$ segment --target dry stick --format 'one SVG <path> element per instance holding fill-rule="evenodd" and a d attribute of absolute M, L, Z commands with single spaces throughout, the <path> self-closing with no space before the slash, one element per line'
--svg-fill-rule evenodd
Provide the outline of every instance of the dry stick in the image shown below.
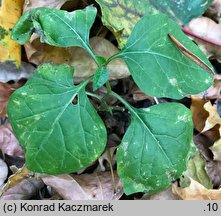
<path fill-rule="evenodd" d="M 215 75 L 214 71 L 208 66 L 199 58 L 190 51 L 177 40 L 174 36 L 169 33 L 168 34 L 168 35 L 171 40 L 176 46 L 183 54 L 194 62 L 202 68 L 206 70 L 208 72 L 214 75 Z"/>
<path fill-rule="evenodd" d="M 116 193 L 116 189 L 115 178 L 113 169 L 112 164 L 112 158 L 109 147 L 107 150 L 108 157 L 106 158 L 108 158 L 108 162 L 110 166 L 111 177 L 112 181 L 112 185 L 114 194 Z"/>

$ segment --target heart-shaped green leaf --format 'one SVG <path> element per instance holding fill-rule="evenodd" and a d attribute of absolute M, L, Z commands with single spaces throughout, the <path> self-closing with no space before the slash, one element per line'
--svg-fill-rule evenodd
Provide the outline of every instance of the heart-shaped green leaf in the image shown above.
<path fill-rule="evenodd" d="M 177 103 L 164 103 L 145 109 L 138 109 L 132 108 L 130 109 L 132 121 L 117 151 L 118 173 L 123 183 L 125 192 L 127 195 L 138 192 L 144 192 L 150 194 L 158 192 L 168 187 L 172 181 L 180 177 L 186 168 L 189 157 L 190 150 L 190 146 L 192 139 L 193 128 L 191 114 L 190 110 L 186 108 L 182 105 Z"/>
<path fill-rule="evenodd" d="M 105 126 L 87 97 L 85 91 L 85 87 L 88 81 L 83 82 L 77 86 L 73 85 L 73 68 L 66 65 L 58 65 L 44 64 L 38 68 L 33 77 L 29 79 L 25 86 L 16 91 L 11 97 L 8 106 L 7 112 L 13 129 L 20 143 L 26 151 L 26 164 L 29 169 L 36 172 L 55 174 L 60 173 L 67 173 L 79 170 L 89 165 L 98 158 L 104 149 L 106 144 L 106 131 Z"/>
<path fill-rule="evenodd" d="M 205 90 L 212 85 L 212 75 L 210 74 L 189 58 L 183 54 L 171 40 L 168 36 L 169 32 L 171 34 L 196 56 L 202 60 L 210 69 L 212 66 L 206 57 L 192 41 L 182 32 L 177 24 L 166 16 L 162 14 L 157 15 L 149 16 L 145 16 L 137 23 L 130 36 L 125 46 L 120 53 L 116 54 L 112 59 L 119 57 L 123 59 L 128 66 L 133 78 L 142 91 L 151 96 L 162 97 L 168 97 L 178 99 L 190 94 L 196 94 Z"/>
<path fill-rule="evenodd" d="M 38 8 L 27 11 L 19 20 L 13 28 L 12 31 L 12 38 L 19 43 L 22 44 L 29 40 L 33 32 L 34 32 L 40 35 L 41 41 L 50 45 L 61 47 L 78 46 L 83 48 L 90 52 L 91 50 L 89 43 L 89 32 L 92 25 L 95 19 L 97 10 L 94 6 L 89 6 L 82 10 L 78 10 L 71 12 L 49 8 Z"/>

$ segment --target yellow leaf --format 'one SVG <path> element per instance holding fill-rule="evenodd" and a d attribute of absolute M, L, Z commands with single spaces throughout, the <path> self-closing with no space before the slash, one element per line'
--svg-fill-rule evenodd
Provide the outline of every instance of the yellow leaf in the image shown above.
<path fill-rule="evenodd" d="M 21 62 L 21 48 L 19 44 L 10 39 L 10 30 L 14 25 L 21 15 L 22 13 L 22 9 L 24 1 L 25 0 L 2 0 L 1 2 L 0 15 L 0 62 L 8 61 L 12 61 L 15 62 L 16 66 L 19 66 Z"/>

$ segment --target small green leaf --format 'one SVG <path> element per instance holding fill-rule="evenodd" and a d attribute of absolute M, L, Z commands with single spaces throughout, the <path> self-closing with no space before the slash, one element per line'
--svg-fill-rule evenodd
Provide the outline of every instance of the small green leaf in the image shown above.
<path fill-rule="evenodd" d="M 26 85 L 16 91 L 11 97 L 8 106 L 7 112 L 13 129 L 20 143 L 26 152 L 26 164 L 29 169 L 36 172 L 53 174 L 74 172 L 87 166 L 97 159 L 104 149 L 106 144 L 106 131 L 105 126 L 87 97 L 85 91 L 85 87 L 88 82 L 88 80 L 76 86 L 73 83 L 73 68 L 66 65 L 58 65 L 44 64 L 39 67 L 33 77 L 29 79 Z"/>
<path fill-rule="evenodd" d="M 34 32 L 40 35 L 41 42 L 47 43 L 47 44 L 60 47 L 78 46 L 88 50 L 86 51 L 91 51 L 89 43 L 89 32 L 91 27 L 94 22 L 96 15 L 97 10 L 94 6 L 89 6 L 82 10 L 78 10 L 71 12 L 49 8 L 38 8 L 27 11 L 19 20 L 13 28 L 12 31 L 12 39 L 23 45 L 29 39 L 33 32 Z"/>
<path fill-rule="evenodd" d="M 93 78 L 93 88 L 94 92 L 96 90 L 102 86 L 108 81 L 109 77 L 109 72 L 107 68 L 103 66 L 100 66 L 96 71 Z"/>
<path fill-rule="evenodd" d="M 162 97 L 168 97 L 178 99 L 190 94 L 196 94 L 205 90 L 212 85 L 212 75 L 198 65 L 180 51 L 168 36 L 169 32 L 189 50 L 211 68 L 212 66 L 206 57 L 194 43 L 182 32 L 177 24 L 166 16 L 162 14 L 157 15 L 149 16 L 144 16 L 136 25 L 131 34 L 124 48 L 112 58 L 120 57 L 126 62 L 133 78 L 142 91 L 151 96 Z"/>
<path fill-rule="evenodd" d="M 117 152 L 118 173 L 124 185 L 124 190 L 127 195 L 138 192 L 144 192 L 150 194 L 156 193 L 168 187 L 172 181 L 180 177 L 186 169 L 188 159 L 189 159 L 193 129 L 191 114 L 190 110 L 186 108 L 182 105 L 177 103 L 164 103 L 145 109 L 139 109 L 131 108 L 131 123 L 125 134 Z"/>
<path fill-rule="evenodd" d="M 101 65 L 102 65 L 106 63 L 106 58 L 105 58 L 102 56 L 96 56 L 96 59 L 100 66 Z"/>
<path fill-rule="evenodd" d="M 150 15 L 157 14 L 161 12 L 173 19 L 180 24 L 186 24 L 194 18 L 199 16 L 204 13 L 209 6 L 211 4 L 212 0 L 205 1 L 205 0 L 171 0 L 125 0 L 96 0 L 101 7 L 102 15 L 102 21 L 114 34 L 119 44 L 119 47 L 122 48 L 125 44 L 133 28 L 136 23 L 142 16 L 146 15 Z"/>

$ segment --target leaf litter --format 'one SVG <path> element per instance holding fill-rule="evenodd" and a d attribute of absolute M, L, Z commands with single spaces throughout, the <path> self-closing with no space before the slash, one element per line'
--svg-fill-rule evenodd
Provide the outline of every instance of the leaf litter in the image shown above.
<path fill-rule="evenodd" d="M 211 6 L 208 11 L 213 9 L 213 15 L 206 13 L 207 17 L 199 17 L 191 21 L 183 29 L 199 46 L 209 59 L 214 59 L 218 62 L 214 65 L 217 73 L 214 78 L 214 84 L 207 91 L 197 95 L 191 95 L 191 99 L 187 96 L 184 100 L 177 100 L 165 98 L 158 98 L 157 101 L 164 102 L 176 101 L 190 107 L 193 113 L 193 120 L 195 132 L 194 137 L 194 141 L 197 148 L 189 161 L 188 169 L 185 173 L 188 183 L 183 187 L 179 185 L 179 179 L 174 183 L 172 187 L 162 192 L 151 196 L 142 192 L 140 196 L 129 196 L 133 199 L 182 199 L 186 200 L 217 199 L 221 199 L 221 194 L 220 190 L 221 182 L 220 169 L 221 171 L 220 157 L 221 153 L 220 142 L 220 127 L 221 123 L 219 115 L 217 111 L 219 109 L 218 102 L 220 95 L 220 77 L 218 68 L 220 67 L 219 38 L 220 27 L 219 23 L 220 1 L 216 0 Z M 8 155 L 14 158 L 18 157 L 23 158 L 24 154 L 8 122 L 0 125 L 0 146 L 1 154 L 0 165 L 1 173 L 0 180 L 2 180 L 1 199 L 34 199 L 39 198 L 40 193 L 40 199 L 46 199 L 53 196 L 52 194 L 57 194 L 60 199 L 71 199 L 75 200 L 84 199 L 99 199 L 128 199 L 123 190 L 122 186 L 116 173 L 116 153 L 115 149 L 118 145 L 128 127 L 130 121 L 130 117 L 127 111 L 121 112 L 117 110 L 122 108 L 120 103 L 114 100 L 110 102 L 113 109 L 111 115 L 103 111 L 103 107 L 99 113 L 107 126 L 108 142 L 105 152 L 111 148 L 111 154 L 112 160 L 110 165 L 108 156 L 103 154 L 99 159 L 79 173 L 75 173 L 55 176 L 37 176 L 28 171 L 26 167 L 20 168 L 13 166 L 8 167 L 7 160 Z M 72 65 L 76 68 L 75 79 L 80 81 L 91 75 L 95 70 L 85 70 L 91 66 L 92 69 L 96 66 L 86 54 L 82 50 L 75 47 L 67 48 L 57 48 L 49 46 L 45 44 L 41 44 L 37 36 L 33 35 L 31 41 L 25 44 L 25 55 L 28 55 L 23 60 L 35 65 L 39 65 L 44 62 L 52 61 L 56 63 L 66 63 Z M 111 72 L 111 79 L 116 80 L 111 82 L 112 89 L 120 94 L 135 107 L 140 108 L 145 108 L 154 104 L 156 100 L 139 89 L 130 78 L 125 78 L 130 75 L 127 67 L 121 60 L 116 59 L 109 68 Z M 32 76 L 33 66 L 29 65 L 31 69 L 17 71 L 9 69 L 2 65 L 0 71 L 0 107 L 3 111 L 1 117 L 2 122 L 7 116 L 6 109 L 8 100 L 13 90 L 23 85 L 24 81 L 23 78 L 28 79 Z M 105 34 L 92 35 L 90 42 L 97 54 L 109 57 L 118 51 L 117 44 L 112 34 L 109 30 L 105 29 Z M 42 1 L 34 1 L 30 0 L 30 4 L 24 5 L 24 11 L 40 6 L 57 8 L 61 8 L 67 1 L 58 1 L 54 0 Z M 115 32 L 114 33 L 121 46 L 125 38 Z M 71 7 L 71 9 L 81 7 L 80 1 L 76 1 Z M 110 171 L 110 166 L 114 168 L 115 192 L 113 185 L 113 177 Z M 92 102 L 99 106 L 96 100 L 91 98 Z M 80 64 L 83 57 L 85 65 Z M 97 24 L 97 29 L 101 28 L 101 24 Z M 96 1 L 101 4 L 106 1 Z M 129 19 L 127 24 L 134 21 Z M 8 178 L 8 169 L 11 174 Z M 127 32 L 123 32 L 126 36 L 130 30 Z M 102 88 L 97 91 L 102 92 Z M 51 194 L 51 188 L 54 190 Z M 114 28 L 109 28 L 113 31 Z"/>

